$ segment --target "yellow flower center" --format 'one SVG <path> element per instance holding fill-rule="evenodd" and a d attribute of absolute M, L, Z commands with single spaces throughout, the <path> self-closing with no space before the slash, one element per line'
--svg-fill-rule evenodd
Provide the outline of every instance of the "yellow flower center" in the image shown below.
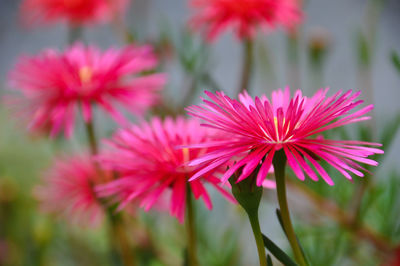
<path fill-rule="evenodd" d="M 86 83 L 91 81 L 93 74 L 93 72 L 91 68 L 87 66 L 86 66 L 79 68 L 79 76 L 82 83 Z"/>
<path fill-rule="evenodd" d="M 184 148 L 182 149 L 183 157 L 184 162 L 188 162 L 190 158 L 189 157 L 189 150 L 188 148 Z"/>

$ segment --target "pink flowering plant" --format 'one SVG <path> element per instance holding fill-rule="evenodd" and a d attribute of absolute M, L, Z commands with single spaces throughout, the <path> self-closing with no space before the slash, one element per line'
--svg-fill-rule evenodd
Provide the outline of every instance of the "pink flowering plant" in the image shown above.
<path fill-rule="evenodd" d="M 191 0 L 191 6 L 195 12 L 192 22 L 194 28 L 204 31 L 208 40 L 212 40 L 229 28 L 233 30 L 237 38 L 242 39 L 254 39 L 258 28 L 268 31 L 277 27 L 282 26 L 288 29 L 295 27 L 301 20 L 303 15 L 300 6 L 300 1 L 296 0 L 285 0 L 281 1 L 267 0 Z"/>
<path fill-rule="evenodd" d="M 356 100 L 360 92 L 353 93 L 349 91 L 345 93 L 339 92 L 330 97 L 326 96 L 328 90 L 320 90 L 311 98 L 304 97 L 299 89 L 291 99 L 289 89 L 281 90 L 272 92 L 271 102 L 265 95 L 254 100 L 245 92 L 239 95 L 239 100 L 233 100 L 220 91 L 215 94 L 206 92 L 210 100 L 203 99 L 203 106 L 188 107 L 189 114 L 205 120 L 207 126 L 225 132 L 229 137 L 225 140 L 213 142 L 203 146 L 214 150 L 198 160 L 192 161 L 189 165 L 195 166 L 200 163 L 207 164 L 190 179 L 195 180 L 204 173 L 225 163 L 235 157 L 241 158 L 222 176 L 222 182 L 226 182 L 230 178 L 235 178 L 236 184 L 247 178 L 255 179 L 251 183 L 256 186 L 261 186 L 270 168 L 274 165 L 277 187 L 278 199 L 282 214 L 283 227 L 295 254 L 296 260 L 299 265 L 307 265 L 306 260 L 300 248 L 292 227 L 288 210 L 285 187 L 285 166 L 286 162 L 301 181 L 305 179 L 304 171 L 313 181 L 318 181 L 317 173 L 330 185 L 334 184 L 331 178 L 317 160 L 323 160 L 327 162 L 347 178 L 351 180 L 350 172 L 361 177 L 365 175 L 359 170 L 366 170 L 359 163 L 377 166 L 377 162 L 366 157 L 376 154 L 382 154 L 383 151 L 374 147 L 382 144 L 359 141 L 336 141 L 316 137 L 320 133 L 330 129 L 371 118 L 364 115 L 372 109 L 372 105 L 366 106 L 352 113 L 351 110 L 362 104 L 363 100 Z M 258 213 L 247 210 L 260 203 L 248 203 L 248 198 L 252 198 L 253 192 L 249 195 L 245 194 L 242 205 L 247 211 L 254 230 L 260 257 L 260 265 L 266 265 L 266 260 L 261 233 L 259 226 L 252 221 Z M 243 198 L 238 190 L 236 198 Z M 311 169 L 311 164 L 316 170 Z"/>
<path fill-rule="evenodd" d="M 93 23 L 105 22 L 109 21 L 115 17 L 120 15 L 126 8 L 128 1 L 126 0 L 115 0 L 111 1 L 103 0 L 24 0 L 21 5 L 21 17 L 24 23 L 28 25 L 33 23 L 48 24 L 62 21 L 74 26 L 80 26 L 84 24 Z"/>
<path fill-rule="evenodd" d="M 194 29 L 201 31 L 205 34 L 207 40 L 212 41 L 219 35 L 225 31 L 232 29 L 235 33 L 236 37 L 240 40 L 243 46 L 242 68 L 238 90 L 239 93 L 249 88 L 254 61 L 254 41 L 256 36 L 257 30 L 261 28 L 268 32 L 277 27 L 282 26 L 290 30 L 294 29 L 301 21 L 303 16 L 300 5 L 300 0 L 283 0 L 279 1 L 271 0 L 191 0 L 191 6 L 195 13 L 191 19 L 191 23 Z"/>
<path fill-rule="evenodd" d="M 123 49 L 110 49 L 104 52 L 93 46 L 88 46 L 78 43 L 63 52 L 50 49 L 42 52 L 36 56 L 22 56 L 10 74 L 11 84 L 14 90 L 21 93 L 12 100 L 12 104 L 18 106 L 19 111 L 30 123 L 29 128 L 34 131 L 44 131 L 54 136 L 62 132 L 68 137 L 72 136 L 76 114 L 80 111 L 85 122 L 90 123 L 93 118 L 93 107 L 98 106 L 118 122 L 123 123 L 127 121 L 119 110 L 120 106 L 137 115 L 141 115 L 149 108 L 159 102 L 160 98 L 159 91 L 163 88 L 166 79 L 164 74 L 155 73 L 144 75 L 140 73 L 144 71 L 153 70 L 157 65 L 157 59 L 149 46 L 129 46 Z"/>
<path fill-rule="evenodd" d="M 0 128 L 0 265 L 110 265 L 114 266 L 161 265 L 215 266 L 270 265 L 306 266 L 311 265 L 399 265 L 400 235 L 400 179 L 396 170 L 388 172 L 392 158 L 396 163 L 396 138 L 400 123 L 400 114 L 382 116 L 381 99 L 387 96 L 390 78 L 383 83 L 379 81 L 381 70 L 374 65 L 375 60 L 384 61 L 374 49 L 388 46 L 373 44 L 387 40 L 386 31 L 378 34 L 376 25 L 383 1 L 371 1 L 365 7 L 368 27 L 360 30 L 357 38 L 343 38 L 340 47 L 355 39 L 359 64 L 354 64 L 349 56 L 343 57 L 340 49 L 332 53 L 331 45 L 337 43 L 327 30 L 313 25 L 321 15 L 328 17 L 323 5 L 300 0 L 184 0 L 187 13 L 183 27 L 176 25 L 183 20 L 169 17 L 169 9 L 182 14 L 179 4 L 172 1 L 88 0 L 21 0 L 13 15 L 21 21 L 26 34 L 17 36 L 3 54 L 18 48 L 4 74 L 6 90 L 1 95 Z M 391 57 L 394 73 L 400 74 L 400 58 L 395 50 Z M 334 56 L 342 71 L 328 71 L 327 64 Z M 341 25 L 337 18 L 347 14 L 354 17 L 354 12 L 339 14 L 333 9 L 336 25 Z M 53 41 L 32 49 L 24 48 L 49 39 Z M 155 28 L 154 21 L 165 15 L 158 10 L 166 13 L 166 19 Z M 359 89 L 350 81 L 359 78 Z M 372 90 L 379 83 L 379 92 Z M 340 83 L 345 89 L 335 88 Z"/>
<path fill-rule="evenodd" d="M 195 174 L 197 167 L 188 166 L 189 161 L 194 160 L 207 152 L 208 148 L 193 149 L 176 147 L 193 144 L 203 144 L 216 139 L 211 130 L 201 127 L 197 119 L 188 119 L 181 117 L 174 119 L 168 116 L 164 121 L 155 116 L 150 122 L 145 122 L 140 125 L 135 125 L 120 131 L 108 142 L 113 149 L 110 153 L 103 155 L 100 159 L 101 164 L 120 173 L 120 177 L 116 180 L 105 185 L 98 186 L 99 193 L 106 196 L 115 195 L 120 203 L 120 209 L 135 198 L 139 198 L 141 207 L 148 211 L 158 201 L 167 200 L 161 196 L 170 190 L 170 214 L 176 217 L 180 222 L 184 222 L 185 212 L 188 208 L 187 204 L 192 194 L 196 200 L 201 198 L 208 209 L 212 209 L 212 202 L 205 186 L 207 182 L 228 199 L 234 202 L 233 198 L 220 184 L 219 174 L 224 172 L 224 165 L 205 172 L 200 178 L 193 182 L 188 182 L 189 177 Z"/>
<path fill-rule="evenodd" d="M 89 225 L 93 224 L 98 225 L 104 217 L 104 212 L 99 199 L 95 191 L 95 186 L 112 180 L 112 173 L 108 171 L 101 171 L 97 169 L 90 156 L 85 156 L 79 155 L 75 157 L 60 159 L 55 162 L 53 168 L 46 173 L 41 185 L 35 188 L 35 195 L 42 204 L 41 208 L 45 211 L 68 217 L 70 221 L 79 224 L 85 223 Z"/>

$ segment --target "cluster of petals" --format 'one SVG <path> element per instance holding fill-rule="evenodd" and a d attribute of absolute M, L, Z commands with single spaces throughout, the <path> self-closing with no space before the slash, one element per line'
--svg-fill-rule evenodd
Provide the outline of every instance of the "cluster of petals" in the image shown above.
<path fill-rule="evenodd" d="M 132 113 L 140 115 L 150 107 L 158 103 L 160 99 L 159 92 L 165 84 L 166 79 L 164 74 L 155 73 L 144 75 L 143 72 L 152 70 L 156 67 L 158 62 L 150 46 L 129 46 L 123 49 L 109 49 L 103 52 L 95 47 L 77 43 L 64 52 L 59 52 L 55 50 L 46 50 L 35 56 L 24 56 L 20 58 L 10 75 L 10 82 L 13 89 L 20 93 L 9 99 L 12 107 L 19 108 L 19 112 L 30 120 L 30 129 L 34 131 L 43 131 L 53 136 L 63 131 L 68 138 L 72 133 L 76 112 L 81 110 L 85 121 L 91 121 L 93 105 L 97 105 L 108 113 L 119 122 L 124 124 L 125 120 L 118 107 L 123 106 Z"/>
<path fill-rule="evenodd" d="M 89 23 L 106 22 L 121 14 L 126 8 L 129 0 L 24 0 L 21 6 L 21 14 L 23 22 L 28 25 L 38 22 L 47 24 L 65 20 L 69 25 L 77 26 Z"/>
<path fill-rule="evenodd" d="M 119 178 L 107 184 L 102 185 L 97 188 L 100 196 L 113 196 L 120 204 L 119 210 L 123 208 L 131 201 L 135 199 L 139 201 L 141 206 L 147 211 L 156 204 L 170 200 L 170 213 L 183 223 L 186 206 L 186 199 L 191 192 L 196 199 L 202 198 L 207 208 L 212 209 L 212 203 L 205 185 L 209 184 L 229 199 L 234 201 L 231 195 L 221 187 L 218 175 L 225 169 L 220 167 L 204 173 L 200 178 L 189 183 L 188 178 L 196 172 L 196 168 L 187 166 L 188 162 L 206 153 L 209 149 L 191 149 L 179 147 L 196 143 L 204 143 L 209 141 L 213 138 L 208 129 L 201 127 L 197 119 L 188 119 L 181 117 L 175 119 L 168 117 L 163 120 L 155 116 L 150 122 L 144 122 L 139 125 L 134 125 L 127 129 L 121 130 L 108 142 L 113 148 L 110 152 L 101 156 L 100 160 L 102 165 L 108 169 L 116 170 L 120 174 Z"/>
<path fill-rule="evenodd" d="M 245 92 L 239 95 L 239 100 L 232 99 L 220 92 L 215 93 L 205 92 L 211 100 L 203 99 L 203 105 L 186 108 L 190 115 L 203 119 L 206 126 L 225 132 L 226 139 L 197 145 L 188 146 L 194 148 L 208 148 L 213 150 L 200 158 L 192 161 L 189 165 L 193 166 L 206 164 L 202 169 L 192 176 L 191 180 L 195 180 L 204 173 L 222 165 L 234 157 L 238 160 L 222 177 L 223 182 L 227 181 L 237 170 L 242 170 L 237 182 L 246 178 L 261 164 L 257 177 L 257 185 L 261 185 L 271 166 L 275 152 L 283 149 L 290 167 L 300 180 L 304 180 L 306 173 L 314 182 L 319 179 L 318 174 L 330 185 L 334 184 L 331 178 L 318 161 L 323 160 L 336 169 L 347 178 L 351 180 L 351 173 L 362 177 L 364 168 L 359 163 L 376 166 L 377 162 L 366 157 L 384 152 L 380 149 L 373 147 L 381 144 L 360 141 L 342 140 L 331 140 L 323 138 L 320 134 L 328 130 L 364 120 L 369 119 L 365 114 L 374 108 L 372 104 L 353 111 L 362 104 L 363 100 L 357 100 L 360 92 L 354 93 L 350 90 L 344 93 L 340 91 L 332 96 L 327 96 L 328 89 L 322 89 L 310 98 L 303 96 L 301 91 L 297 90 L 291 99 L 289 88 L 284 89 L 272 92 L 271 102 L 266 96 L 252 98 Z"/>
<path fill-rule="evenodd" d="M 108 181 L 112 178 L 112 174 L 106 171 L 100 170 L 95 162 L 90 156 L 84 155 L 79 155 L 66 158 L 58 159 L 51 168 L 45 175 L 42 184 L 35 188 L 35 195 L 39 201 L 43 211 L 60 215 L 75 223 L 80 224 L 97 225 L 103 218 L 104 212 L 102 207 L 95 192 L 95 186 Z"/>
<path fill-rule="evenodd" d="M 196 12 L 191 22 L 195 28 L 204 30 L 208 39 L 212 40 L 222 32 L 227 29 L 233 29 L 239 39 L 248 39 L 254 37 L 258 28 L 269 30 L 281 25 L 291 30 L 296 25 L 302 21 L 302 12 L 300 6 L 299 0 L 209 0 L 191 0 L 191 6 Z"/>

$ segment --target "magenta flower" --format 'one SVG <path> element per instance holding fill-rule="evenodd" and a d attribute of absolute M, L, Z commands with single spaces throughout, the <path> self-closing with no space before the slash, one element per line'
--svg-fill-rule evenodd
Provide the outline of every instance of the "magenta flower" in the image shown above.
<path fill-rule="evenodd" d="M 119 15 L 126 9 L 128 0 L 51 0 L 25 0 L 21 6 L 21 16 L 26 25 L 30 25 L 33 23 L 39 22 L 48 24 L 60 21 L 66 21 L 71 25 L 78 26 L 84 24 L 110 21 L 110 20 Z"/>
<path fill-rule="evenodd" d="M 158 93 L 165 83 L 165 76 L 161 74 L 155 74 L 141 75 L 142 72 L 154 69 L 157 64 L 157 60 L 149 46 L 138 47 L 130 46 L 120 50 L 112 49 L 102 52 L 92 46 L 87 47 L 81 44 L 76 44 L 63 53 L 53 50 L 47 50 L 34 57 L 22 57 L 11 74 L 11 85 L 22 94 L 11 102 L 12 107 L 19 108 L 30 121 L 30 128 L 34 131 L 43 131 L 48 132 L 53 136 L 64 130 L 66 136 L 70 136 L 73 130 L 74 118 L 78 109 L 82 110 L 84 121 L 89 122 L 92 118 L 92 111 L 93 105 L 97 105 L 108 113 L 117 121 L 124 122 L 124 118 L 117 109 L 116 105 L 123 106 L 134 114 L 141 114 L 149 108 L 159 102 L 160 97 Z"/>
<path fill-rule="evenodd" d="M 302 20 L 302 12 L 298 0 L 209 0 L 191 0 L 191 6 L 196 12 L 191 22 L 196 29 L 204 30 L 208 40 L 214 40 L 220 33 L 229 28 L 233 29 L 239 39 L 250 39 L 254 37 L 258 28 L 271 29 L 281 25 L 289 29 L 291 29 Z"/>
<path fill-rule="evenodd" d="M 149 123 L 145 122 L 138 126 L 133 126 L 129 129 L 119 131 L 109 143 L 115 150 L 109 154 L 103 155 L 101 159 L 101 164 L 120 173 L 120 177 L 114 181 L 98 187 L 99 196 L 116 196 L 120 204 L 120 209 L 124 208 L 132 199 L 138 199 L 141 205 L 147 212 L 163 196 L 170 196 L 170 213 L 178 218 L 181 223 L 184 219 L 186 206 L 186 199 L 189 187 L 196 199 L 202 198 L 207 208 L 212 209 L 212 203 L 205 186 L 206 182 L 213 186 L 228 199 L 234 201 L 231 195 L 222 188 L 217 174 L 225 170 L 221 166 L 205 172 L 197 179 L 192 182 L 187 182 L 190 176 L 196 172 L 196 168 L 187 166 L 187 162 L 197 158 L 207 152 L 208 148 L 198 149 L 179 148 L 179 146 L 197 143 L 204 143 L 213 139 L 208 130 L 201 128 L 197 120 L 188 120 L 182 117 L 174 119 L 168 117 L 163 121 L 157 117 L 152 119 Z"/>
<path fill-rule="evenodd" d="M 304 97 L 299 89 L 294 96 L 290 98 L 290 92 L 287 87 L 285 91 L 280 90 L 272 92 L 272 98 L 270 102 L 265 95 L 254 100 L 245 92 L 239 95 L 239 101 L 230 98 L 221 92 L 214 94 L 206 92 L 212 101 L 203 100 L 204 104 L 187 108 L 190 115 L 206 120 L 206 126 L 223 131 L 226 136 L 225 140 L 211 142 L 192 146 L 214 149 L 200 158 L 191 162 L 190 166 L 203 165 L 202 170 L 198 171 L 190 180 L 195 180 L 206 172 L 225 163 L 235 157 L 239 160 L 222 177 L 223 182 L 227 181 L 236 170 L 243 167 L 238 182 L 248 177 L 261 162 L 262 164 L 257 176 L 257 186 L 261 185 L 272 164 L 272 160 L 276 151 L 283 149 L 287 157 L 288 164 L 300 180 L 305 180 L 304 172 L 314 181 L 318 180 L 317 172 L 330 186 L 334 184 L 329 175 L 319 163 L 318 160 L 324 160 L 347 178 L 351 180 L 350 172 L 358 176 L 364 176 L 360 170 L 365 170 L 359 163 L 377 166 L 377 162 L 366 157 L 371 155 L 384 153 L 382 150 L 367 146 L 380 146 L 382 144 L 359 141 L 331 140 L 325 139 L 317 135 L 327 130 L 360 121 L 369 119 L 365 114 L 373 109 L 373 105 L 366 106 L 357 111 L 350 112 L 364 102 L 356 99 L 361 92 L 353 93 L 351 90 L 345 93 L 339 92 L 330 97 L 326 96 L 328 89 L 320 90 L 311 98 Z"/>
<path fill-rule="evenodd" d="M 112 177 L 112 173 L 105 171 L 101 171 L 95 167 L 94 161 L 88 156 L 76 156 L 60 160 L 57 160 L 51 169 L 47 172 L 41 185 L 35 188 L 35 194 L 40 202 L 42 209 L 46 212 L 54 213 L 63 216 L 69 220 L 81 224 L 87 224 L 94 225 L 99 223 L 103 218 L 104 212 L 94 190 L 94 186 L 109 181 Z"/>

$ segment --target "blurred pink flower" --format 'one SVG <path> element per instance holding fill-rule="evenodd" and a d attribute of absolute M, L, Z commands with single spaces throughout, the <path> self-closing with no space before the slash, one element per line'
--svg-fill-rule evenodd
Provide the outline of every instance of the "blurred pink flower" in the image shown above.
<path fill-rule="evenodd" d="M 65 21 L 72 25 L 77 26 L 89 23 L 106 22 L 121 14 L 126 8 L 129 0 L 24 0 L 21 6 L 21 14 L 22 20 L 27 26 L 37 22 L 48 24 L 60 21 Z"/>
<path fill-rule="evenodd" d="M 198 121 L 193 119 L 189 120 L 182 117 L 174 119 L 168 117 L 163 121 L 155 116 L 149 123 L 145 122 L 138 126 L 133 126 L 129 129 L 119 131 L 109 143 L 114 148 L 113 152 L 103 155 L 101 161 L 102 166 L 118 171 L 121 175 L 119 179 L 98 187 L 99 196 L 115 196 L 120 203 L 119 209 L 123 208 L 131 201 L 136 198 L 140 201 L 140 205 L 147 211 L 163 196 L 170 196 L 170 213 L 178 218 L 181 223 L 184 219 L 186 205 L 187 189 L 190 188 L 196 199 L 202 198 L 207 208 L 212 209 L 211 200 L 204 184 L 210 184 L 226 197 L 234 202 L 233 197 L 220 186 L 220 180 L 215 176 L 225 168 L 215 168 L 211 171 L 207 171 L 198 179 L 189 183 L 188 178 L 195 173 L 196 169 L 185 164 L 189 161 L 195 159 L 204 154 L 208 149 L 197 149 L 179 148 L 179 146 L 197 143 L 204 143 L 212 139 L 207 129 L 200 127 Z"/>
<path fill-rule="evenodd" d="M 302 20 L 302 11 L 298 0 L 209 0 L 191 0 L 191 6 L 196 12 L 191 22 L 195 29 L 199 29 L 204 30 L 208 40 L 213 40 L 222 32 L 228 28 L 233 28 L 236 34 L 239 39 L 253 38 L 256 34 L 257 28 L 271 29 L 281 25 L 289 29 L 291 29 Z"/>
<path fill-rule="evenodd" d="M 30 128 L 34 131 L 48 131 L 52 137 L 64 129 L 66 136 L 71 136 L 73 129 L 75 114 L 81 108 L 84 120 L 88 123 L 92 118 L 92 105 L 96 104 L 108 113 L 116 120 L 121 123 L 125 122 L 124 117 L 116 110 L 115 105 L 122 105 L 130 111 L 139 115 L 158 102 L 160 98 L 159 91 L 164 85 L 166 80 L 164 74 L 154 74 L 142 75 L 142 71 L 153 70 L 157 65 L 157 59 L 149 46 L 136 47 L 130 46 L 120 50 L 112 49 L 102 52 L 92 46 L 87 47 L 79 43 L 74 45 L 63 53 L 53 50 L 47 50 L 34 57 L 21 57 L 10 76 L 11 86 L 22 93 L 22 96 L 13 97 L 9 104 L 12 107 L 21 109 L 22 113 L 30 119 Z"/>
<path fill-rule="evenodd" d="M 318 180 L 317 172 L 330 186 L 334 184 L 331 178 L 317 160 L 322 159 L 335 168 L 347 178 L 351 180 L 350 172 L 358 176 L 364 176 L 360 170 L 366 170 L 357 163 L 362 163 L 377 166 L 377 162 L 366 157 L 371 155 L 384 153 L 379 149 L 366 146 L 381 146 L 381 144 L 360 141 L 330 140 L 314 136 L 327 130 L 371 118 L 363 115 L 373 109 L 373 105 L 369 105 L 354 112 L 349 112 L 364 102 L 361 100 L 355 100 L 361 92 L 354 93 L 350 90 L 345 93 L 339 92 L 330 97 L 326 96 L 328 89 L 320 90 L 311 98 L 304 97 L 298 89 L 292 99 L 289 89 L 272 92 L 271 102 L 265 95 L 254 100 L 245 92 L 239 95 L 239 101 L 232 99 L 220 92 L 214 94 L 206 92 L 212 101 L 203 99 L 204 105 L 186 108 L 190 115 L 206 120 L 207 126 L 223 131 L 226 136 L 225 140 L 218 141 L 202 144 L 203 148 L 214 149 L 200 158 L 192 161 L 189 165 L 207 164 L 190 179 L 195 180 L 206 172 L 225 163 L 235 156 L 241 159 L 224 174 L 221 181 L 226 182 L 235 171 L 243 167 L 238 182 L 248 177 L 262 161 L 262 165 L 257 176 L 257 185 L 261 186 L 271 166 L 274 153 L 283 148 L 290 166 L 299 179 L 304 180 L 305 176 L 302 170 L 314 181 Z M 315 167 L 316 172 L 310 167 Z"/>
<path fill-rule="evenodd" d="M 99 202 L 94 190 L 94 186 L 109 181 L 112 177 L 111 172 L 103 171 L 97 169 L 93 160 L 88 156 L 76 156 L 57 160 L 53 166 L 46 174 L 41 185 L 36 187 L 34 191 L 36 198 L 40 201 L 41 207 L 43 211 L 62 215 L 70 221 L 82 224 L 97 225 L 103 218 L 104 212 L 102 207 Z"/>

